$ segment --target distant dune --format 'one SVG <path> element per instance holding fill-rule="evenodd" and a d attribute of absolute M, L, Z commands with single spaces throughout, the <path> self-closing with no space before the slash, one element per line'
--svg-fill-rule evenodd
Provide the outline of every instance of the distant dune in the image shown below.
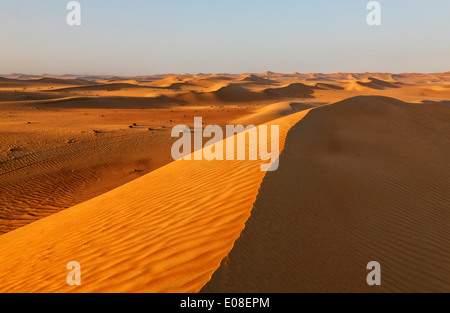
<path fill-rule="evenodd" d="M 13 81 L 17 83 L 28 84 L 47 84 L 68 85 L 87 85 L 91 84 L 91 82 L 81 79 L 69 79 L 61 78 L 41 77 L 43 78 L 28 79 L 24 78 L 20 79 L 11 79 L 8 81 Z"/>
<path fill-rule="evenodd" d="M 152 108 L 160 108 L 175 104 L 182 104 L 183 101 L 164 96 L 152 97 L 116 97 L 112 96 L 110 97 L 75 97 L 60 99 L 43 101 L 38 104 L 43 107 L 52 108 L 50 107 L 65 108 L 116 108 L 129 109 Z"/>
<path fill-rule="evenodd" d="M 254 83 L 271 85 L 274 84 L 279 84 L 277 81 L 268 79 L 267 78 L 263 78 L 253 74 L 247 74 L 249 75 L 245 75 L 241 80 L 241 81 Z"/>
<path fill-rule="evenodd" d="M 45 78 L 47 77 L 36 79 L 16 79 L 0 77 L 0 87 L 14 87 L 18 88 L 36 85 L 46 85 L 50 84 L 57 85 L 71 85 L 82 86 L 92 84 L 92 82 L 87 81 L 80 79 L 67 79 Z"/>
<path fill-rule="evenodd" d="M 359 81 L 358 84 L 369 88 L 377 89 L 396 88 L 400 88 L 398 85 L 398 83 L 393 83 L 370 77 L 369 79 L 368 77 L 368 82 Z"/>
<path fill-rule="evenodd" d="M 138 88 L 149 88 L 149 87 L 128 83 L 121 83 L 113 82 L 115 83 L 102 84 L 98 84 L 87 86 L 81 86 L 64 88 L 54 89 L 50 90 L 53 92 L 62 92 L 75 91 L 73 92 L 80 91 L 115 91 L 124 89 L 129 88 L 129 89 Z"/>
<path fill-rule="evenodd" d="M 306 84 L 298 83 L 292 83 L 287 86 L 283 87 L 275 88 L 269 88 L 265 90 L 263 92 L 272 97 L 280 97 L 303 98 L 314 98 L 313 95 L 315 87 L 304 85 Z"/>
<path fill-rule="evenodd" d="M 190 92 L 174 96 L 178 99 L 191 103 L 205 104 L 226 103 L 252 102 L 268 100 L 270 99 L 268 96 L 260 92 L 256 92 L 245 88 L 240 84 L 236 83 L 231 83 L 224 86 L 220 86 L 217 90 L 204 92 Z"/>
<path fill-rule="evenodd" d="M 315 86 L 315 87 L 323 89 L 336 90 L 343 90 L 344 88 L 340 86 L 332 84 L 322 83 L 317 83 Z"/>

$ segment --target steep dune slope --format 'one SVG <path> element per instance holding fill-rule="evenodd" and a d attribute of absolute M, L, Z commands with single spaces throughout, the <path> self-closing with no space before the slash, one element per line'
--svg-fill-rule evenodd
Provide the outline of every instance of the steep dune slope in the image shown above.
<path fill-rule="evenodd" d="M 202 291 L 209 292 L 450 292 L 450 174 L 448 163 L 450 156 L 450 108 L 436 104 L 428 105 L 405 103 L 391 98 L 379 97 L 357 97 L 313 110 L 289 132 L 278 171 L 266 175 L 246 226 L 231 252 Z M 369 287 L 366 282 L 366 265 L 373 260 L 381 263 L 382 286 Z"/>

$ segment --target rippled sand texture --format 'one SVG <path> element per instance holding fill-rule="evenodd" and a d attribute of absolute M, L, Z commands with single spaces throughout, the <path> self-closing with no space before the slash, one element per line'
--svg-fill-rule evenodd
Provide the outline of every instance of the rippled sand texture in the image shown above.
<path fill-rule="evenodd" d="M 182 161 L 174 162 L 132 182 L 91 200 L 8 233 L 0 237 L 0 291 L 7 292 L 197 292 L 210 278 L 237 239 L 249 215 L 265 172 L 260 171 L 261 161 Z M 66 264 L 70 261 L 80 262 L 82 269 L 82 285 L 78 287 L 69 287 L 66 282 Z M 280 141 L 282 148 L 287 131 L 308 112 L 304 111 L 271 122 L 280 126 Z"/>
<path fill-rule="evenodd" d="M 211 280 L 201 291 L 210 292 L 450 292 L 450 175 L 450 107 L 433 104 L 412 104 L 385 97 L 356 97 L 313 110 L 289 132 L 278 171 L 266 174 L 249 220 L 231 252 L 223 261 Z M 366 266 L 371 260 L 381 263 L 382 285 L 375 287 L 368 287 Z"/>

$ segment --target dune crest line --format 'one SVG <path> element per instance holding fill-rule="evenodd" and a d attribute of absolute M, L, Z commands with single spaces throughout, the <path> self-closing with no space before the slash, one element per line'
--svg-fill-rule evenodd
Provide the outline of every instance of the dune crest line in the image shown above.
<path fill-rule="evenodd" d="M 228 254 L 243 228 L 256 197 L 265 172 L 260 171 L 260 161 L 191 161 L 181 160 L 169 164 L 147 175 L 100 196 L 0 236 L 0 292 L 198 292 L 209 280 L 214 271 L 218 268 L 222 259 Z M 283 117 L 268 123 L 280 126 L 280 151 L 283 147 L 286 135 L 290 128 L 308 114 L 309 110 Z M 70 286 L 66 285 L 67 265 L 71 261 L 80 262 L 82 274 L 82 286 Z"/>

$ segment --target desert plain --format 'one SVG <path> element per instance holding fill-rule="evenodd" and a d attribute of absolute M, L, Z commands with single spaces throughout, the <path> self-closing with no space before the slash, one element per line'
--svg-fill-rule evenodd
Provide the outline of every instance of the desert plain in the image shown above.
<path fill-rule="evenodd" d="M 450 72 L 426 74 L 414 73 L 396 74 L 384 73 L 284 74 L 268 72 L 248 74 L 172 74 L 129 77 L 82 75 L 0 75 L 0 292 L 450 292 Z M 171 129 L 178 124 L 193 125 L 194 117 L 202 117 L 204 125 L 280 125 L 279 169 L 268 173 L 260 171 L 260 160 L 173 161 Z M 380 262 L 382 270 L 382 285 L 370 287 L 366 282 L 367 264 L 371 261 Z M 77 261 L 81 266 L 81 285 L 67 285 L 67 263 Z"/>

